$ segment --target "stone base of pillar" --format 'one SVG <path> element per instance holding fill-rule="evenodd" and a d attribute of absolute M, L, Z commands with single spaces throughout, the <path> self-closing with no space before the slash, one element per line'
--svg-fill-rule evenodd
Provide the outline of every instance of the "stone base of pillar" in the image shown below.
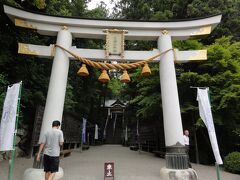
<path fill-rule="evenodd" d="M 188 169 L 189 167 L 189 160 L 188 155 L 186 149 L 186 147 L 181 144 L 178 141 L 175 145 L 171 146 L 167 146 L 166 149 L 166 153 L 165 157 L 166 161 L 166 168 L 171 169 Z"/>
<path fill-rule="evenodd" d="M 43 167 L 43 154 L 41 154 L 40 159 L 40 161 L 37 161 L 36 158 L 36 154 L 35 156 L 33 164 L 33 168 L 30 168 L 26 169 L 23 175 L 22 180 L 41 180 L 45 179 L 45 173 Z M 63 169 L 60 167 L 59 166 L 59 170 L 56 174 L 54 178 L 54 180 L 56 180 L 61 179 L 64 175 Z"/>
<path fill-rule="evenodd" d="M 43 169 L 29 168 L 27 169 L 26 169 L 23 175 L 22 180 L 41 180 L 45 179 L 45 173 Z M 61 179 L 64 175 L 63 169 L 60 167 L 59 166 L 59 170 L 56 174 L 54 178 L 54 180 L 56 180 Z"/>
<path fill-rule="evenodd" d="M 195 170 L 190 168 L 186 169 L 179 169 L 181 170 L 173 169 L 163 168 L 160 170 L 160 174 L 161 180 L 197 180 L 198 178 Z"/>

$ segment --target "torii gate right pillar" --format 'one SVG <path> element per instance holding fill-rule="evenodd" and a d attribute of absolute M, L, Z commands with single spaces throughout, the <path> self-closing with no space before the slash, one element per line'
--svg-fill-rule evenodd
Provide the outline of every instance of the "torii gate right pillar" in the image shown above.
<path fill-rule="evenodd" d="M 192 169 L 188 167 L 188 156 L 185 149 L 183 137 L 183 132 L 181 116 L 179 101 L 177 85 L 175 69 L 174 60 L 174 56 L 173 51 L 169 51 L 161 57 L 160 64 L 160 73 L 162 104 L 163 111 L 164 131 L 165 137 L 166 153 L 165 157 L 166 161 L 166 168 L 162 168 L 160 172 L 163 180 L 177 179 L 196 180 L 197 178 L 196 172 Z M 161 53 L 162 52 L 172 48 L 172 44 L 171 37 L 168 33 L 168 31 L 164 30 L 158 40 L 158 47 Z"/>

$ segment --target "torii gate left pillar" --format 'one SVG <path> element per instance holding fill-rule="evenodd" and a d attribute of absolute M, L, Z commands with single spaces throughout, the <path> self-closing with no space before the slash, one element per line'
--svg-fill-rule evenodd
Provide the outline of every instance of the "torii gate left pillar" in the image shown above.
<path fill-rule="evenodd" d="M 60 122 L 62 121 L 62 117 L 64 106 L 65 96 L 68 76 L 69 64 L 69 58 L 67 52 L 66 52 L 59 48 L 55 48 L 55 54 L 52 66 L 52 69 L 50 79 L 46 101 L 43 118 L 40 135 L 40 140 L 39 138 L 40 142 L 44 133 L 51 129 L 51 125 L 54 120 L 59 120 Z M 57 39 L 57 44 L 58 44 L 68 49 L 72 46 L 72 36 L 67 27 L 65 26 L 58 32 Z"/>

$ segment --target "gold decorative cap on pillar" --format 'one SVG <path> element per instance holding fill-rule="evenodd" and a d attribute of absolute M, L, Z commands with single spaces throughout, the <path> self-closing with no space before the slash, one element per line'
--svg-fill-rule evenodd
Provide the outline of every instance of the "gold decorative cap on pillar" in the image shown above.
<path fill-rule="evenodd" d="M 89 74 L 88 70 L 86 66 L 86 64 L 82 64 L 82 65 L 78 72 L 77 73 L 78 75 L 83 76 L 88 76 Z"/>
<path fill-rule="evenodd" d="M 166 30 L 163 30 L 160 32 L 164 35 L 168 35 L 170 33 Z"/>
<path fill-rule="evenodd" d="M 122 83 L 129 83 L 131 81 L 129 76 L 127 70 L 124 70 L 120 80 Z"/>
<path fill-rule="evenodd" d="M 105 83 L 109 82 L 110 79 L 108 75 L 106 70 L 102 70 L 102 72 L 98 79 L 100 82 Z"/>
<path fill-rule="evenodd" d="M 141 73 L 142 76 L 147 76 L 151 75 L 151 71 L 147 63 L 145 63 Z"/>

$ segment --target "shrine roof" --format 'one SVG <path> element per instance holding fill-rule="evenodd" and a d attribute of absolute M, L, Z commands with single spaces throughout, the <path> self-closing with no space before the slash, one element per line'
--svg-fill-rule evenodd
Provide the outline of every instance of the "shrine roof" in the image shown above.
<path fill-rule="evenodd" d="M 122 108 L 126 107 L 126 104 L 128 103 L 125 103 L 118 99 L 109 99 L 111 100 L 106 100 L 105 103 L 105 107 L 107 108 L 111 107 L 110 108 L 117 106 L 124 107 Z"/>

